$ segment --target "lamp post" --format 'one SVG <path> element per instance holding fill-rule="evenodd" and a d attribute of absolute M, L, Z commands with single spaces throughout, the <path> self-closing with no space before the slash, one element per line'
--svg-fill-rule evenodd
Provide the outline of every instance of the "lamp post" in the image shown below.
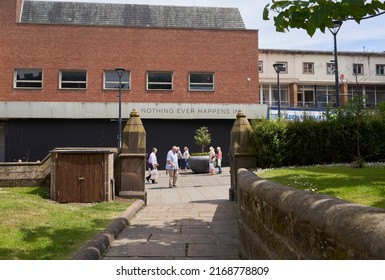
<path fill-rule="evenodd" d="M 334 24 L 333 28 L 328 28 L 331 33 L 333 34 L 334 40 L 334 56 L 335 74 L 336 102 L 336 106 L 338 109 L 340 101 L 339 86 L 338 66 L 337 53 L 337 33 L 338 33 L 343 22 L 339 20 L 334 20 L 333 23 Z"/>
<path fill-rule="evenodd" d="M 121 150 L 122 146 L 122 125 L 121 106 L 121 79 L 123 74 L 125 70 L 124 68 L 116 68 L 115 70 L 118 76 L 119 80 L 119 92 L 118 97 L 119 102 L 118 117 L 118 147 L 119 151 Z"/>
<path fill-rule="evenodd" d="M 279 76 L 280 72 L 285 70 L 284 65 L 285 64 L 279 63 L 275 63 L 277 64 L 273 64 L 273 66 L 277 74 L 277 79 L 278 97 L 278 119 L 282 118 L 281 117 L 281 109 L 280 111 L 281 105 L 281 98 L 280 83 Z"/>

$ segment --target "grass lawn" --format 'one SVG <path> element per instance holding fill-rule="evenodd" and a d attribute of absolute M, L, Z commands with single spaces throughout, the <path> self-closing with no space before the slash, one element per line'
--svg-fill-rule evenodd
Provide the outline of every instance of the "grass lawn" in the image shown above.
<path fill-rule="evenodd" d="M 107 226 L 112 220 L 120 215 L 133 201 L 123 200 L 109 202 L 82 204 L 69 203 L 67 204 L 60 204 L 48 199 L 49 195 L 49 189 L 37 187 L 25 187 L 21 188 L 0 188 L 0 260 L 55 260 L 68 259 L 72 256 L 83 246 Z"/>
<path fill-rule="evenodd" d="M 261 178 L 276 182 L 299 189 L 311 191 L 336 197 L 351 202 L 379 208 L 385 208 L 385 166 L 378 164 L 367 165 L 362 168 L 353 168 L 347 165 L 317 166 L 274 169 L 262 170 L 255 173 Z"/>

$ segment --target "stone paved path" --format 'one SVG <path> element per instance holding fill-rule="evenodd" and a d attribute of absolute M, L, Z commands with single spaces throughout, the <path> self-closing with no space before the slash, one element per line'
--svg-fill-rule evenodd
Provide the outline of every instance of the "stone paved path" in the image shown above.
<path fill-rule="evenodd" d="M 146 184 L 148 195 L 148 201 L 147 206 L 140 210 L 103 255 L 102 259 L 110 260 L 137 259 L 239 259 L 239 253 L 238 228 L 236 218 L 236 204 L 228 200 L 230 184 L 230 174 L 228 168 L 224 168 L 223 173 L 215 175 L 205 174 L 194 174 L 190 172 L 181 171 L 177 183 L 178 188 L 168 189 L 168 177 L 164 171 L 160 171 L 160 177 L 157 184 Z"/>

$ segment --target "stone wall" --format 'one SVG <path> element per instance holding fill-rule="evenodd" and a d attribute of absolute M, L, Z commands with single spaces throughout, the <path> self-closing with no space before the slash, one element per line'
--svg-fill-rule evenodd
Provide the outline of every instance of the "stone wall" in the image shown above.
<path fill-rule="evenodd" d="M 44 185 L 49 186 L 49 182 L 48 182 L 51 170 L 51 158 L 49 154 L 42 162 L 14 162 L 0 163 L 0 187 L 30 186 L 39 186 Z"/>
<path fill-rule="evenodd" d="M 252 172 L 240 168 L 237 173 L 238 179 L 238 209 L 241 238 L 241 256 L 245 259 L 356 259 L 385 259 L 385 210 L 349 203 L 339 199 L 307 191 L 299 190 L 261 179 Z"/>

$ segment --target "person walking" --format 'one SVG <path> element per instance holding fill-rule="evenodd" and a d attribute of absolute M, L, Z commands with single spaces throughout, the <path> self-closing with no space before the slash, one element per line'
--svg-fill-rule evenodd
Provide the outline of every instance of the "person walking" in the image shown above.
<path fill-rule="evenodd" d="M 178 174 L 179 167 L 178 164 L 178 152 L 177 154 L 178 148 L 175 146 L 173 146 L 171 150 L 167 153 L 166 164 L 166 170 L 168 171 L 169 177 L 169 188 L 174 188 L 178 187 L 176 185 Z"/>
<path fill-rule="evenodd" d="M 183 155 L 180 149 L 180 147 L 177 147 L 178 164 L 178 166 L 180 171 L 182 164 L 182 159 Z"/>
<path fill-rule="evenodd" d="M 216 162 L 218 169 L 218 174 L 221 174 L 222 172 L 221 164 L 222 158 L 222 152 L 220 147 L 217 147 Z"/>
<path fill-rule="evenodd" d="M 184 147 L 184 152 L 182 158 L 184 159 L 185 163 L 185 171 L 187 171 L 187 169 L 190 169 L 188 162 L 188 160 L 190 156 L 189 149 L 186 147 Z"/>
<path fill-rule="evenodd" d="M 210 147 L 209 150 L 209 171 L 211 175 L 214 175 L 215 173 L 215 168 L 216 156 L 215 151 L 213 147 Z"/>
<path fill-rule="evenodd" d="M 155 183 L 155 179 L 151 178 L 151 171 L 155 169 L 157 169 L 158 165 L 156 153 L 157 153 L 157 148 L 153 147 L 152 150 L 151 154 L 150 154 L 148 159 L 149 167 L 150 171 L 147 177 L 146 178 L 147 182 L 150 182 L 150 178 L 152 182 L 154 185 Z"/>

